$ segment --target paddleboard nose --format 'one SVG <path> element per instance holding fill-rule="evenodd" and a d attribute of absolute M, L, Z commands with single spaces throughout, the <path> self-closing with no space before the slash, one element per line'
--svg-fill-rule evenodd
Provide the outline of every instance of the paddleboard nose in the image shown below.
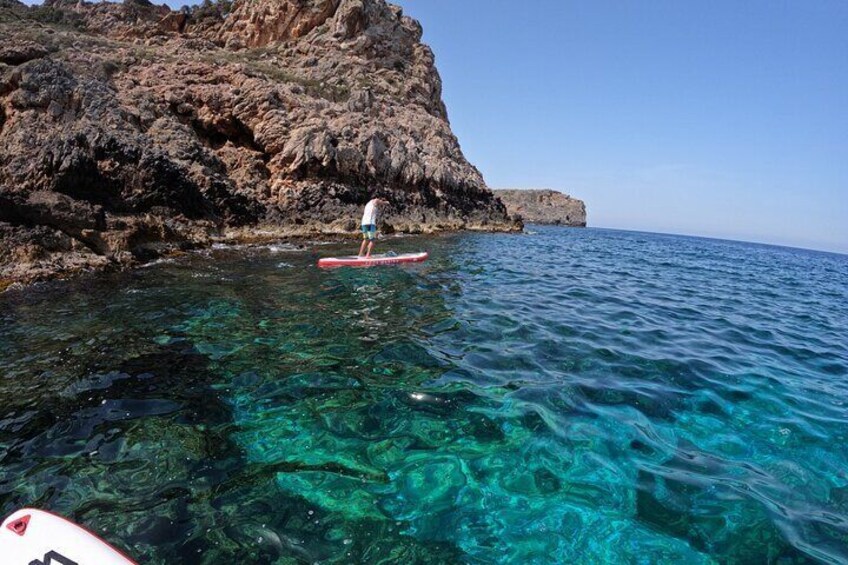
<path fill-rule="evenodd" d="M 5 565 L 137 565 L 134 561 L 90 531 L 64 518 L 43 510 L 25 508 L 14 513 L 1 523 L 0 530 L 0 560 Z"/>

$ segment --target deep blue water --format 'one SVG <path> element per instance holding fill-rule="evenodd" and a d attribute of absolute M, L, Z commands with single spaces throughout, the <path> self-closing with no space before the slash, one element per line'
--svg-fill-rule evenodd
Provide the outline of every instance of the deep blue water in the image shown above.
<path fill-rule="evenodd" d="M 724 241 L 606 230 L 531 227 L 527 235 L 466 234 L 388 240 L 380 245 L 401 252 L 429 249 L 429 262 L 403 267 L 318 271 L 316 257 L 351 252 L 337 244 L 212 250 L 134 271 L 42 285 L 0 294 L 0 515 L 27 504 L 51 509 L 95 529 L 144 563 L 745 563 L 848 563 L 848 256 Z"/>

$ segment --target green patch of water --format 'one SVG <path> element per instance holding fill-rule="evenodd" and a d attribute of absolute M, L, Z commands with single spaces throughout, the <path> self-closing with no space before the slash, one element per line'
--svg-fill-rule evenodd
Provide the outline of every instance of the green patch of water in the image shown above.
<path fill-rule="evenodd" d="M 49 508 L 90 526 L 146 563 L 398 563 L 522 563 L 837 562 L 848 558 L 848 473 L 846 394 L 845 296 L 848 262 L 839 257 L 691 239 L 589 230 L 540 229 L 534 237 L 482 235 L 393 240 L 398 252 L 429 248 L 430 262 L 401 268 L 317 270 L 313 254 L 259 249 L 188 257 L 139 272 L 3 295 L 0 394 L 9 399 L 0 412 L 0 511 L 31 505 Z M 795 279 L 769 279 L 776 263 L 780 273 L 807 273 Z M 553 252 L 564 259 L 558 266 L 536 260 Z"/>

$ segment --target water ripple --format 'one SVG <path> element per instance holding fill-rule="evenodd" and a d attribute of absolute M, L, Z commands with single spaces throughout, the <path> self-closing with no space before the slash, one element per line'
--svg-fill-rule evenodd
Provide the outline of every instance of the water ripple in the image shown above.
<path fill-rule="evenodd" d="M 145 563 L 416 562 L 427 563 L 848 562 L 848 307 L 848 257 L 733 242 L 589 229 L 535 228 L 526 236 L 472 234 L 391 240 L 399 252 L 429 248 L 431 261 L 406 268 L 321 271 L 313 267 L 317 255 L 343 251 L 333 246 L 226 249 L 186 256 L 136 272 L 10 291 L 0 296 L 0 395 L 0 513 L 31 504 L 63 513 L 96 529 Z"/>

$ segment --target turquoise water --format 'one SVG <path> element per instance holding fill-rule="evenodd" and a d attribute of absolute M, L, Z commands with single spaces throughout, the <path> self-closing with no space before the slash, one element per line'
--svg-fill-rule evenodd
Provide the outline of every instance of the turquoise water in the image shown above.
<path fill-rule="evenodd" d="M 27 504 L 47 508 L 88 525 L 144 563 L 710 563 L 846 563 L 848 554 L 848 256 L 720 241 L 591 229 L 533 228 L 529 235 L 470 234 L 390 240 L 385 246 L 401 252 L 429 249 L 429 262 L 403 267 L 318 271 L 316 257 L 351 251 L 335 245 L 216 250 L 126 273 L 48 284 L 0 296 L 0 515 Z"/>

